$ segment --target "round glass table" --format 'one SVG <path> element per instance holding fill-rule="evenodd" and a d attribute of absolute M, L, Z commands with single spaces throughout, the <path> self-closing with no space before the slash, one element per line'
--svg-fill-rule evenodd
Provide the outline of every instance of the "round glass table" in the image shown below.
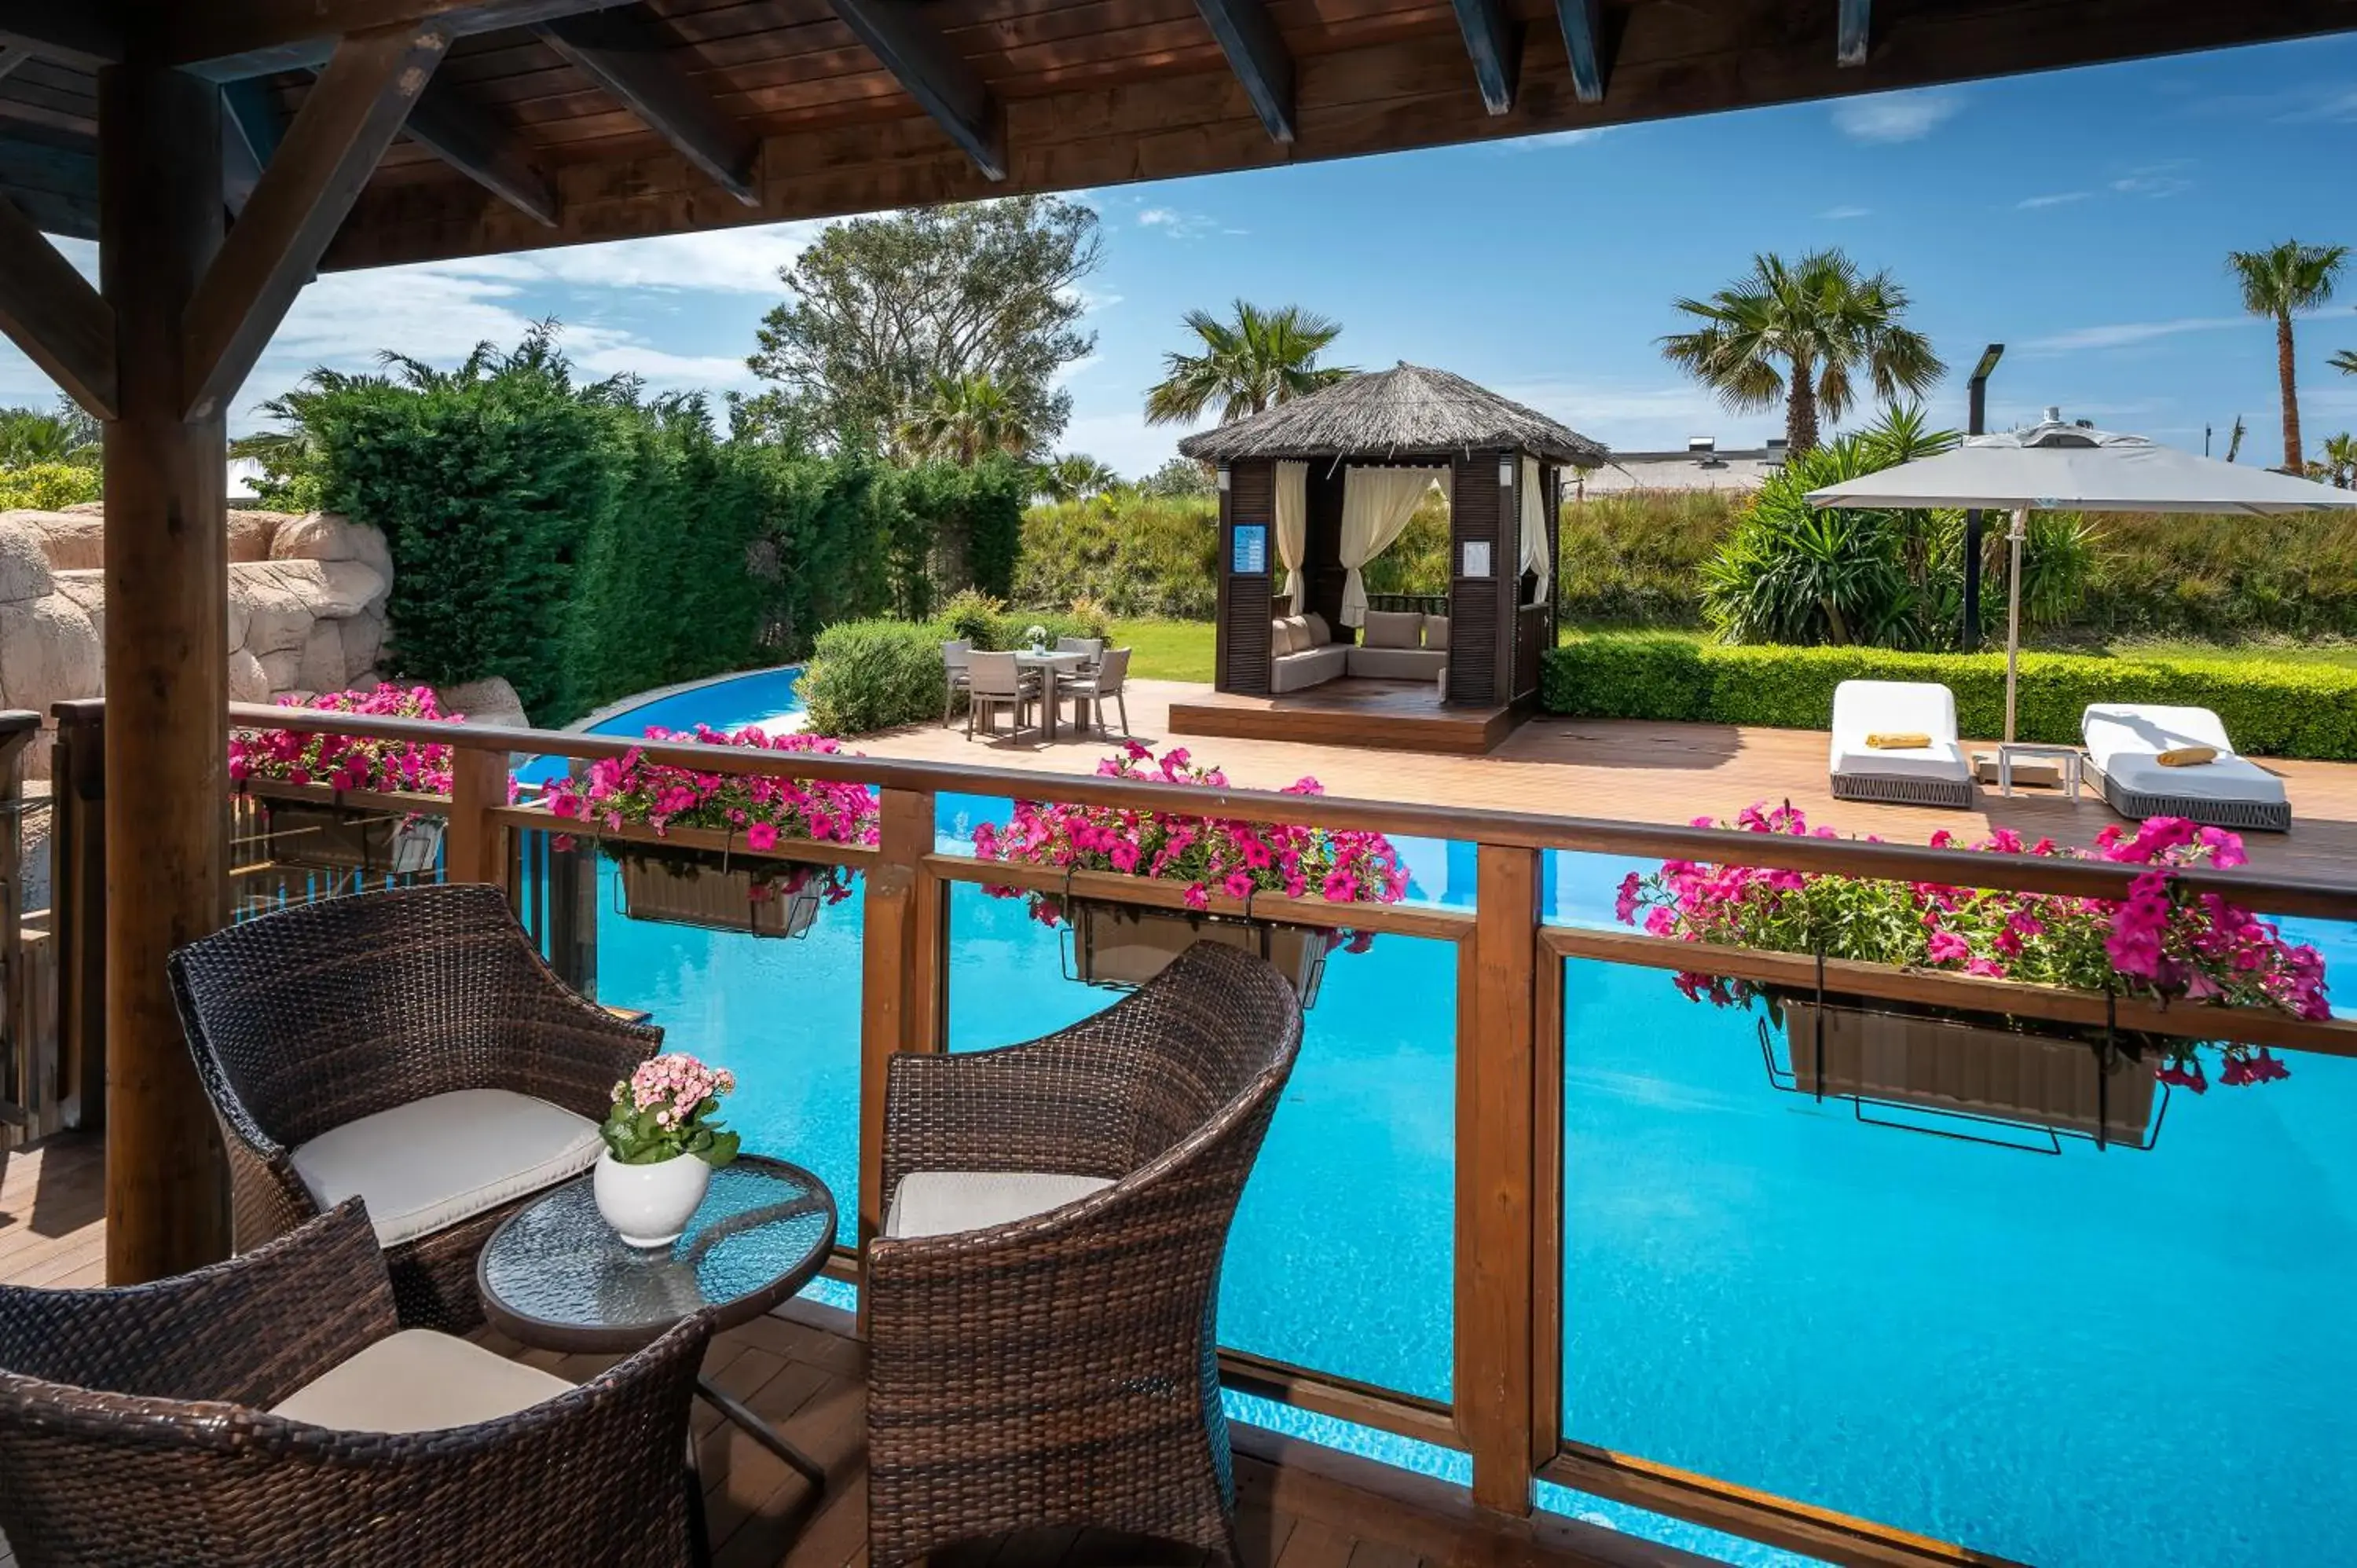
<path fill-rule="evenodd" d="M 720 1329 L 750 1321 L 797 1293 L 817 1276 L 831 1255 L 836 1227 L 835 1201 L 824 1183 L 799 1166 L 761 1156 L 744 1155 L 713 1173 L 707 1195 L 680 1238 L 665 1248 L 638 1249 L 624 1243 L 599 1213 L 587 1175 L 554 1189 L 503 1221 L 479 1255 L 476 1283 L 490 1324 L 527 1346 L 562 1351 L 623 1352 L 644 1347 L 688 1315 L 709 1310 Z M 824 1490 L 824 1470 L 785 1440 L 753 1411 L 698 1373 L 698 1394 L 811 1482 L 813 1507 Z"/>

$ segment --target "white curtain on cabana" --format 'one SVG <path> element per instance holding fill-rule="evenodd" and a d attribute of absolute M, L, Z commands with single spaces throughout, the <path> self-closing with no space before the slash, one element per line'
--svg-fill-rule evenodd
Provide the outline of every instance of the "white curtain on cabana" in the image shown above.
<path fill-rule="evenodd" d="M 1540 466 L 1534 458 L 1525 456 L 1521 459 L 1520 552 L 1520 573 L 1536 573 L 1538 581 L 1532 605 L 1540 605 L 1548 602 L 1551 564 L 1546 528 L 1546 498 L 1542 489 Z"/>
<path fill-rule="evenodd" d="M 1306 540 L 1306 483 L 1308 465 L 1304 461 L 1281 460 L 1275 463 L 1275 526 L 1277 554 L 1287 574 L 1290 615 L 1302 614 L 1307 585 L 1302 562 Z"/>
<path fill-rule="evenodd" d="M 1450 470 L 1446 467 L 1351 467 L 1345 468 L 1345 486 L 1339 554 L 1346 573 L 1340 619 L 1345 626 L 1364 626 L 1367 605 L 1361 569 L 1389 548 L 1401 535 L 1427 489 L 1445 483 Z"/>

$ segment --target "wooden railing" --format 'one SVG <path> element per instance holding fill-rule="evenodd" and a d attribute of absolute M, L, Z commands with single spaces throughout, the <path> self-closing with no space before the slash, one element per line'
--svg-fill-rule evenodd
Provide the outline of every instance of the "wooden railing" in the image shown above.
<path fill-rule="evenodd" d="M 873 847 L 784 840 L 766 857 L 732 843 L 734 855 L 848 866 L 865 877 L 857 1236 L 863 1246 L 879 1227 L 883 1082 L 891 1055 L 947 1048 L 948 889 L 960 882 L 1039 888 L 1135 907 L 1179 908 L 1182 890 L 1172 883 L 981 862 L 935 850 L 939 793 L 1035 799 L 1467 841 L 1478 845 L 1471 909 L 1254 896 L 1249 916 L 1274 923 L 1373 931 L 1452 942 L 1458 948 L 1453 1400 L 1444 1403 L 1248 1355 L 1224 1356 L 1231 1385 L 1307 1410 L 1468 1453 L 1476 1502 L 1509 1515 L 1530 1511 L 1534 1480 L 1545 1480 L 1842 1563 L 1920 1565 L 2000 1562 L 1960 1546 L 1570 1440 L 1561 1431 L 1564 989 L 1567 957 L 1805 985 L 1818 981 L 1813 959 L 1547 923 L 1541 901 L 1543 855 L 1551 851 L 1696 860 L 1806 872 L 2086 897 L 2121 897 L 2136 869 L 2118 865 L 1448 807 L 1191 787 L 845 755 L 788 754 L 231 705 L 231 724 L 451 744 L 460 749 L 451 799 L 389 797 L 390 803 L 448 815 L 445 875 L 519 886 L 520 841 L 581 831 L 536 806 L 508 802 L 510 754 L 598 759 L 630 752 L 716 774 L 766 774 L 867 784 L 880 796 L 880 842 Z M 2101 1000 L 1997 980 L 1835 962 L 1824 972 L 1843 994 L 2083 1023 L 2104 1022 Z M 2138 1030 L 2341 1056 L 2357 1055 L 2357 1025 L 2187 1004 L 2167 1009 L 2119 999 L 2115 1021 Z M 2357 921 L 2357 885 L 2202 869 L 2183 874 L 2186 885 L 2271 913 Z M 95 860 L 66 846 L 59 929 L 86 932 Z M 540 893 L 535 920 L 583 919 L 577 868 Z M 88 1011 L 70 1006 L 67 1059 L 87 1063 L 96 1051 Z M 93 704 L 83 704 L 73 746 L 93 744 Z M 717 848 L 721 836 L 677 832 L 666 843 Z M 1209 912 L 1243 918 L 1244 903 L 1215 893 Z"/>

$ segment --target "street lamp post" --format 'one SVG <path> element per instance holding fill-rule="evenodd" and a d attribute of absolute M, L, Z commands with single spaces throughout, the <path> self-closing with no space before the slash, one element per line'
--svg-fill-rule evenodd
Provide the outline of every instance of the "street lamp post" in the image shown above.
<path fill-rule="evenodd" d="M 1963 570 L 1962 646 L 1964 652 L 1976 651 L 1980 641 L 1979 602 L 1982 573 L 1983 518 L 1980 509 L 1969 509 L 1965 514 Z M 2004 354 L 2004 344 L 1993 342 L 1985 349 L 1968 382 L 1968 436 L 1985 434 L 1986 381 Z"/>

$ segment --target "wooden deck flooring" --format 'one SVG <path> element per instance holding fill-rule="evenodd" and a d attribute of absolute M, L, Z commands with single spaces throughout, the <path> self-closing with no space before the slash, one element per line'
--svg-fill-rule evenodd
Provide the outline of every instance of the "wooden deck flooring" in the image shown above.
<path fill-rule="evenodd" d="M 1440 702 L 1434 684 L 1345 678 L 1302 692 L 1272 696 L 1251 696 L 1204 690 L 1163 703 L 1168 728 L 1177 736 L 1254 739 L 1479 757 L 1491 751 L 1514 730 L 1514 714 L 1511 708 L 1452 706 Z"/>
<path fill-rule="evenodd" d="M 866 1568 L 864 1354 L 847 1315 L 805 1301 L 720 1336 L 708 1354 L 707 1372 L 827 1468 L 830 1494 L 813 1515 L 802 1478 L 700 1401 L 694 1418 L 716 1568 Z M 1462 1488 L 1251 1428 L 1234 1428 L 1245 1568 L 1705 1568 L 1701 1559 L 1574 1520 L 1549 1517 L 1514 1526 L 1475 1512 Z M 103 1283 L 103 1146 L 97 1139 L 67 1136 L 0 1156 L 0 1283 L 91 1287 Z M 934 1555 L 929 1568 L 1202 1568 L 1202 1554 L 1093 1530 L 1020 1533 Z M 592 1376 L 612 1359 L 527 1350 L 485 1328 L 479 1341 L 570 1380 Z M 0 1568 L 13 1568 L 14 1557 L 0 1541 Z"/>
<path fill-rule="evenodd" d="M 1825 735 L 1816 732 L 1651 722 L 1534 718 L 1484 757 L 1457 757 L 1246 738 L 1192 739 L 1169 731 L 1170 706 L 1200 699 L 1208 688 L 1186 682 L 1135 681 L 1129 684 L 1130 717 L 1137 738 L 1154 746 L 1186 744 L 1198 760 L 1219 765 L 1238 785 L 1274 789 L 1311 775 L 1333 796 L 1534 811 L 1680 825 L 1699 816 L 1731 817 L 1749 804 L 1790 801 L 1846 833 L 1921 843 L 1941 829 L 1972 840 L 1997 824 L 2083 845 L 2118 817 L 2093 792 L 2072 804 L 2057 790 L 2031 790 L 2007 800 L 1986 789 L 1968 811 L 1836 801 L 1829 795 Z M 2247 834 L 2253 870 L 2293 876 L 2340 879 L 2357 875 L 2357 765 L 2270 760 L 2286 780 L 2297 823 L 2291 834 Z M 1088 775 L 1119 741 L 1073 736 L 1066 726 L 1051 746 L 1035 736 L 964 739 L 962 730 L 924 725 L 861 738 L 856 748 L 871 754 Z"/>

